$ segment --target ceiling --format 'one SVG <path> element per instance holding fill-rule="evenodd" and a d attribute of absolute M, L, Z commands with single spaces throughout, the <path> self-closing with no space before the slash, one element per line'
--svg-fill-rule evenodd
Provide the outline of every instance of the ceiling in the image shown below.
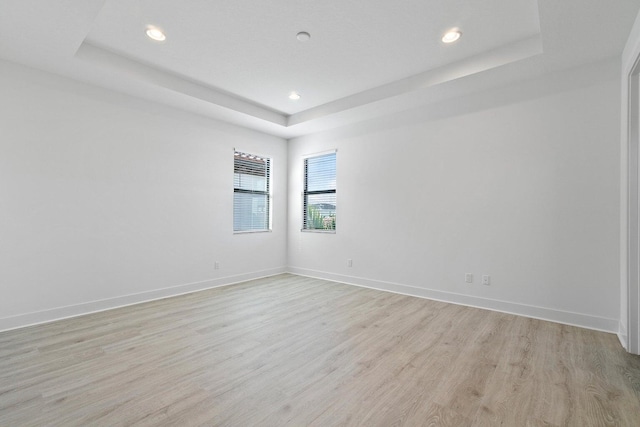
<path fill-rule="evenodd" d="M 294 137 L 434 102 L 434 94 L 443 99 L 442 87 L 480 74 L 484 87 L 619 56 L 640 7 L 640 0 L 538 0 L 349 0 L 181 0 L 2 0 L 0 7 L 0 57 L 142 98 L 284 137 Z M 163 29 L 167 38 L 163 43 L 151 40 L 144 33 L 149 24 Z M 442 43 L 441 37 L 450 28 L 460 28 L 463 37 L 453 44 Z M 312 36 L 307 42 L 298 41 L 295 35 L 303 30 Z M 294 90 L 302 96 L 297 102 L 287 97 Z"/>

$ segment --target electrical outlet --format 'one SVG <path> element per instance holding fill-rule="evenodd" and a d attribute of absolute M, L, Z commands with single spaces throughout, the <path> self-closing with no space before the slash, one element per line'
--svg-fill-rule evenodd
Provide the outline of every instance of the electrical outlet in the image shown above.
<path fill-rule="evenodd" d="M 214 269 L 217 270 L 220 268 L 220 265 L 218 261 L 215 261 L 214 264 Z"/>
<path fill-rule="evenodd" d="M 482 284 L 485 285 L 489 286 L 490 284 L 490 276 L 488 275 L 483 275 L 482 278 Z"/>
<path fill-rule="evenodd" d="M 352 259 L 347 259 L 347 265 L 348 267 L 352 267 L 353 266 L 353 262 Z"/>
<path fill-rule="evenodd" d="M 465 282 L 468 283 L 473 283 L 473 274 L 469 273 L 466 273 L 465 276 Z"/>

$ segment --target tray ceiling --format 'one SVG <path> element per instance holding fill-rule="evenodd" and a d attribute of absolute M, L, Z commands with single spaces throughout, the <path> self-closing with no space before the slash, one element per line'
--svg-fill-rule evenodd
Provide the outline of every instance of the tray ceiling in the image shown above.
<path fill-rule="evenodd" d="M 24 64 L 148 100 L 285 137 L 298 136 L 433 103 L 449 97 L 584 64 L 619 56 L 640 7 L 640 0 L 618 0 L 609 3 L 598 0 L 398 0 L 341 0 L 213 0 L 3 0 L 0 6 L 0 58 Z M 167 38 L 163 43 L 150 40 L 144 33 L 149 24 L 163 29 Z M 440 40 L 445 30 L 459 27 L 462 38 L 451 45 Z M 302 30 L 311 34 L 310 40 L 300 43 L 295 35 Z M 296 102 L 287 97 L 292 90 L 302 95 Z"/>

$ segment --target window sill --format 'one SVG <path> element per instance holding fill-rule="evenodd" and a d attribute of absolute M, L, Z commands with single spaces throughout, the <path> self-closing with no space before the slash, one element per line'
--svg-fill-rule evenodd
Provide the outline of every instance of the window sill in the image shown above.
<path fill-rule="evenodd" d="M 233 234 L 245 234 L 264 233 L 270 233 L 273 231 L 271 230 L 246 230 L 242 231 L 234 231 Z"/>
<path fill-rule="evenodd" d="M 332 230 L 312 229 L 302 229 L 300 230 L 301 232 L 310 233 L 330 234 L 336 234 L 336 229 Z"/>

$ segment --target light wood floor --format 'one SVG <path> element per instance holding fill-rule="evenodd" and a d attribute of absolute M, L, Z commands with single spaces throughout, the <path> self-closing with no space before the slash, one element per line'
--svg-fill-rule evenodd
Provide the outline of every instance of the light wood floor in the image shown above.
<path fill-rule="evenodd" d="M 640 426 L 640 357 L 626 354 L 614 335 L 509 315 L 289 275 L 283 275 L 4 333 L 0 333 L 0 426 L 142 426 L 169 425 L 244 426 L 424 426 L 539 426 Z"/>

